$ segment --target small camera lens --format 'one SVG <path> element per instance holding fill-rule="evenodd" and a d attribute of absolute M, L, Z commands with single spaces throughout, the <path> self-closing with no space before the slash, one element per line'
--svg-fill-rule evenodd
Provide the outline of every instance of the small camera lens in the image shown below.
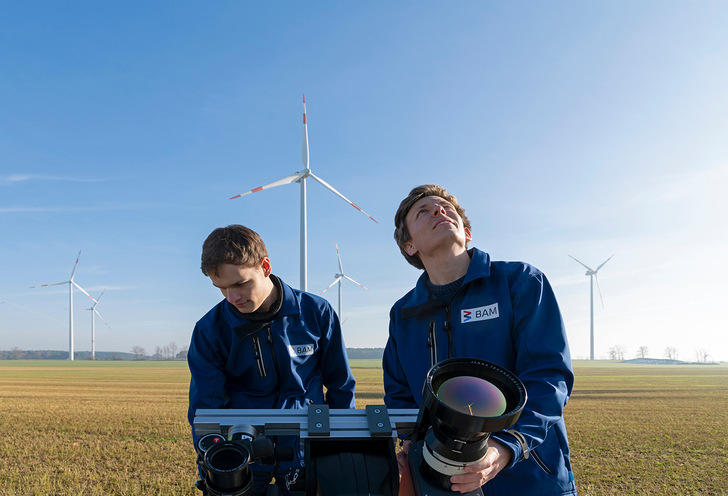
<path fill-rule="evenodd" d="M 248 466 L 251 460 L 251 453 L 242 443 L 233 441 L 226 441 L 210 448 L 205 454 L 204 463 L 210 494 L 241 495 L 247 495 L 252 487 L 252 475 Z"/>

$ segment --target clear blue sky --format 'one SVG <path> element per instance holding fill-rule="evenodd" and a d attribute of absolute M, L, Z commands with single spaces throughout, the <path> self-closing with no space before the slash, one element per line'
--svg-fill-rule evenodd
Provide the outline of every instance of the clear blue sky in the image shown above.
<path fill-rule="evenodd" d="M 344 335 L 349 347 L 380 347 L 386 342 L 389 307 L 413 285 L 420 272 L 406 264 L 392 239 L 393 215 L 399 202 L 415 184 L 440 183 L 458 197 L 473 224 L 474 244 L 497 259 L 529 261 L 545 272 L 559 298 L 574 358 L 589 355 L 589 278 L 569 254 L 594 267 L 615 253 L 599 274 L 604 306 L 596 299 L 596 356 L 605 359 L 611 347 L 622 346 L 630 359 L 641 345 L 659 359 L 667 347 L 677 348 L 681 359 L 693 360 L 697 350 L 706 349 L 712 359 L 728 360 L 727 316 L 728 236 L 728 3 L 720 1 L 463 2 L 73 2 L 38 1 L 0 3 L 0 303 L 0 349 L 68 349 L 68 286 L 34 289 L 29 286 L 68 280 L 78 251 L 82 251 L 75 280 L 95 297 L 107 288 L 99 309 L 111 330 L 97 319 L 97 351 L 130 351 L 133 346 L 187 345 L 195 321 L 222 297 L 198 269 L 201 243 L 214 227 L 240 222 L 258 231 L 267 242 L 275 273 L 295 287 L 299 284 L 299 185 L 283 186 L 232 201 L 229 197 L 301 170 L 301 94 L 307 99 L 311 169 L 379 221 L 377 225 L 316 183 L 309 182 L 309 291 L 320 293 L 337 273 L 335 242 L 339 244 L 346 273 L 372 290 L 368 293 L 352 283 L 344 286 Z M 90 299 L 75 292 L 75 349 L 90 350 Z M 332 289 L 325 294 L 336 307 L 338 294 Z"/>

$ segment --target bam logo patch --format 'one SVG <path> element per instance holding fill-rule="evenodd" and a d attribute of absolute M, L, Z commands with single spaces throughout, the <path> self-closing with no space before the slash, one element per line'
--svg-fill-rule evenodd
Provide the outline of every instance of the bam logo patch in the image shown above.
<path fill-rule="evenodd" d="M 494 319 L 499 317 L 498 303 L 493 303 L 495 304 L 469 309 L 465 309 L 461 310 L 461 323 L 467 323 L 480 321 Z"/>
<path fill-rule="evenodd" d="M 309 356 L 314 354 L 314 349 L 313 345 L 289 345 L 288 347 L 290 356 L 293 357 Z"/>

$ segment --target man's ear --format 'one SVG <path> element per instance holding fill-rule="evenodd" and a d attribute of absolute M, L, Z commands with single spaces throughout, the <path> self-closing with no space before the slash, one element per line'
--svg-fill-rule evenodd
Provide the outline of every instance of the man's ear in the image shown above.
<path fill-rule="evenodd" d="M 470 229 L 466 228 L 464 228 L 465 236 L 466 241 L 472 241 L 472 235 Z"/>
<path fill-rule="evenodd" d="M 417 252 L 417 249 L 413 246 L 411 242 L 406 242 L 404 245 L 404 249 L 406 253 L 410 256 L 414 256 Z"/>
<path fill-rule="evenodd" d="M 261 266 L 264 272 L 265 277 L 269 277 L 272 271 L 272 268 L 270 260 L 268 257 L 264 257 L 261 262 Z"/>

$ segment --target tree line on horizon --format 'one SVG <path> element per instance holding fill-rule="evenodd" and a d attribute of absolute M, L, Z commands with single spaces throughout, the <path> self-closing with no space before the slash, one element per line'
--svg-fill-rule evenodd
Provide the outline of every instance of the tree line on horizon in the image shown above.
<path fill-rule="evenodd" d="M 176 343 L 172 342 L 167 345 L 157 346 L 151 355 L 143 346 L 133 346 L 130 352 L 96 352 L 96 360 L 117 361 L 163 361 L 186 360 L 188 347 L 179 347 Z M 66 360 L 69 352 L 60 350 L 22 350 L 17 347 L 4 351 L 0 350 L 0 360 Z M 348 359 L 382 359 L 384 348 L 347 348 Z M 609 360 L 618 361 L 627 360 L 626 349 L 622 346 L 617 345 L 610 348 L 608 354 Z M 679 363 L 685 362 L 680 360 L 677 348 L 667 347 L 664 351 L 663 360 Z M 693 363 L 711 363 L 710 356 L 706 348 L 695 349 L 695 359 Z M 645 359 L 660 360 L 649 356 L 649 348 L 645 346 L 640 346 L 637 351 L 635 359 Z M 91 351 L 79 351 L 74 354 L 74 360 L 91 360 Z"/>
<path fill-rule="evenodd" d="M 179 347 L 176 343 L 172 342 L 167 345 L 155 347 L 154 353 L 149 354 L 145 348 L 139 345 L 133 346 L 130 352 L 112 352 L 96 351 L 96 360 L 117 361 L 147 361 L 151 360 L 158 361 L 186 360 L 188 347 Z M 0 360 L 68 360 L 68 352 L 61 350 L 23 350 L 17 347 L 4 351 L 0 349 Z M 382 359 L 384 348 L 347 348 L 348 359 Z M 74 360 L 91 360 L 91 351 L 76 351 L 74 355 Z"/>

